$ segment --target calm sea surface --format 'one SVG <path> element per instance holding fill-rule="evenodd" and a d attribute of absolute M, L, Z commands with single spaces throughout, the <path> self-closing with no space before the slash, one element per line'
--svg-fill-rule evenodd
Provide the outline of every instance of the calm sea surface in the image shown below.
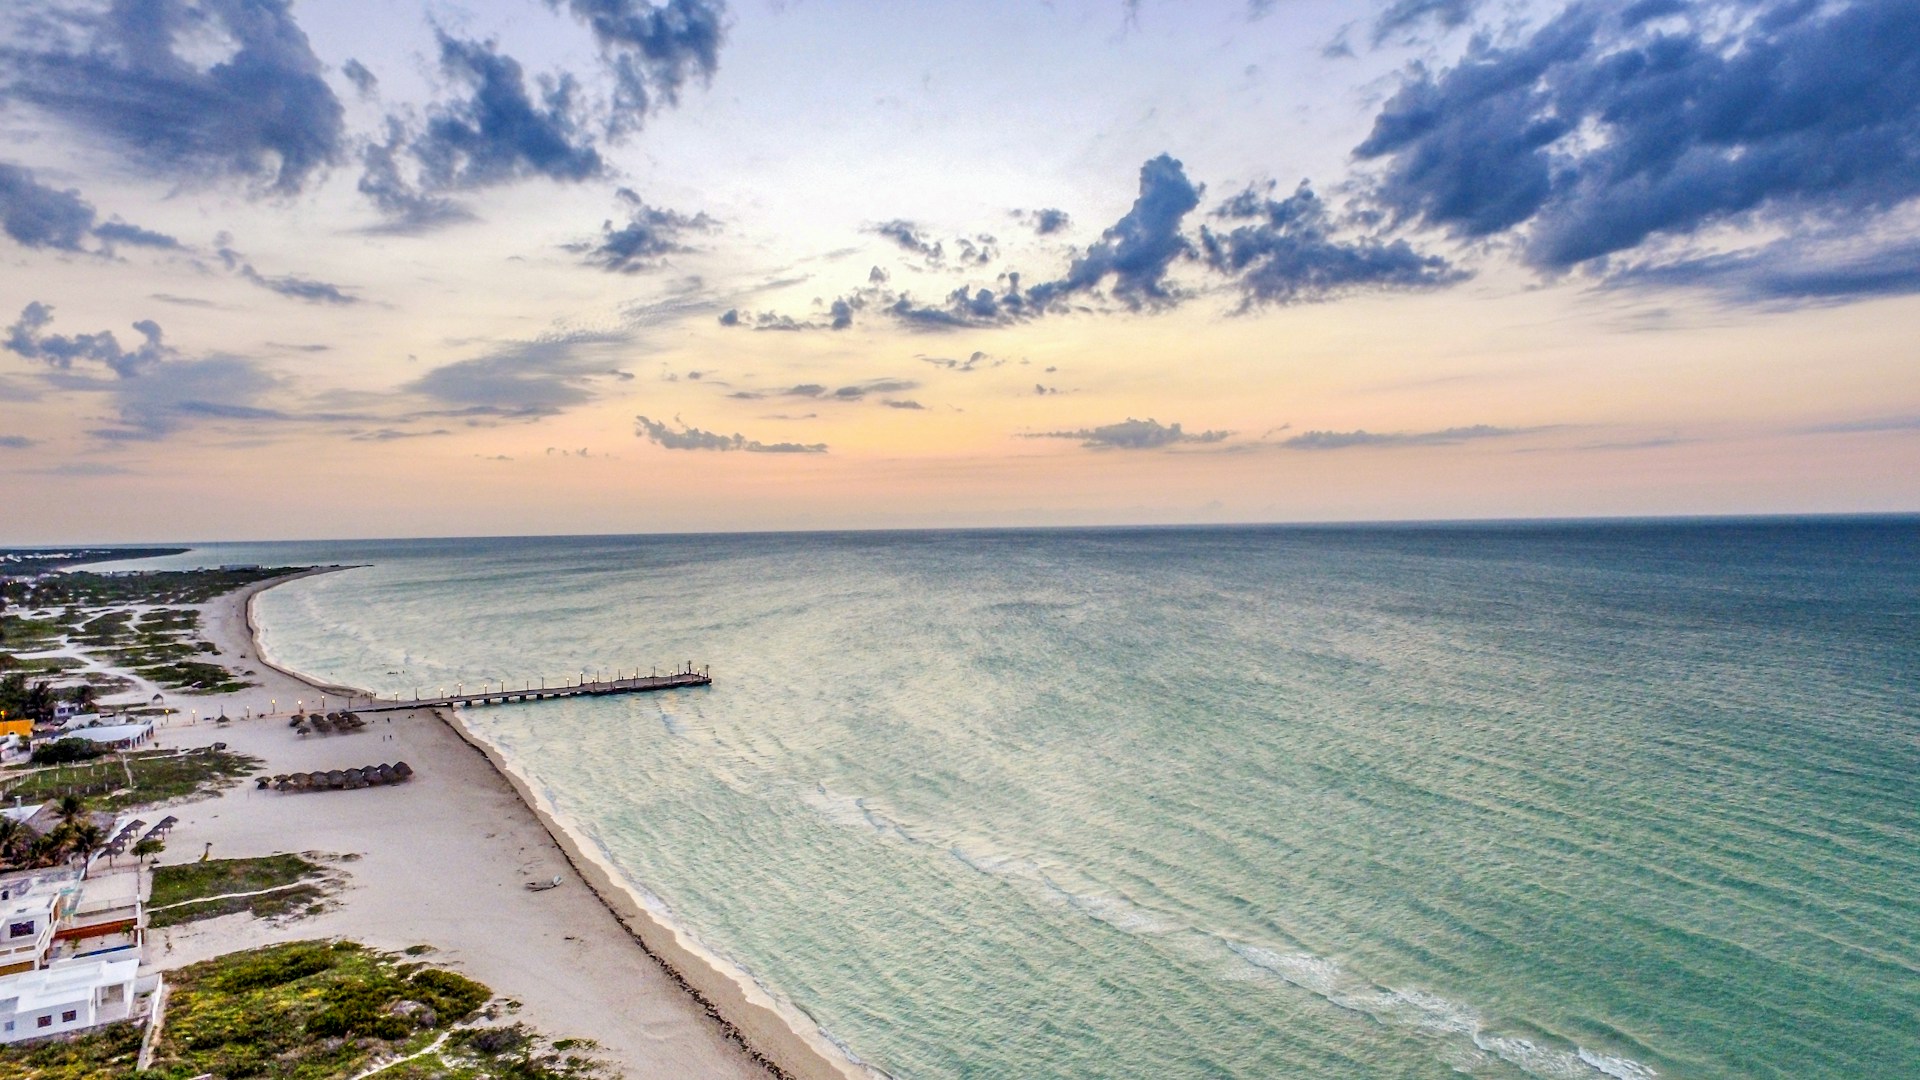
<path fill-rule="evenodd" d="M 903 1078 L 980 1077 L 1920 1077 L 1920 520 L 779 535 L 208 546 L 177 562 L 365 562 L 370 566 L 269 591 L 259 605 L 270 652 L 307 673 L 392 693 L 696 662 L 713 666 L 710 690 L 473 710 L 469 716 L 626 875 L 706 943 L 873 1064 Z"/>

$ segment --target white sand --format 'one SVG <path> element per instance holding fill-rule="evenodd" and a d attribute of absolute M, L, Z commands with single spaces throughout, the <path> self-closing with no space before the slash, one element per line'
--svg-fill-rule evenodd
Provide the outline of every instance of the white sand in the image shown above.
<path fill-rule="evenodd" d="M 215 857 L 250 857 L 289 851 L 319 851 L 359 857 L 339 865 L 350 877 L 331 910 L 279 926 L 243 913 L 154 932 L 148 955 L 162 969 L 274 941 L 339 936 L 391 951 L 422 943 L 438 950 L 426 958 L 462 971 L 524 1006 L 516 1016 L 551 1037 L 588 1037 L 601 1044 L 601 1056 L 633 1078 L 764 1077 L 769 1075 L 636 941 L 576 873 L 547 830 L 488 760 L 432 713 L 370 714 L 368 728 L 351 734 L 296 736 L 284 719 L 168 725 L 160 731 L 160 746 L 201 746 L 217 741 L 262 759 L 270 773 L 353 767 L 406 760 L 416 772 L 409 784 L 356 790 L 300 793 L 257 790 L 251 781 L 214 799 L 168 807 L 180 819 L 161 861 L 196 859 L 209 841 Z M 220 651 L 218 661 L 256 672 L 261 686 L 229 696 L 169 700 L 208 715 L 264 711 L 269 700 L 313 702 L 318 690 L 262 663 L 243 614 L 255 586 L 204 607 L 203 630 Z M 535 894 L 523 884 L 559 875 L 562 886 Z"/>

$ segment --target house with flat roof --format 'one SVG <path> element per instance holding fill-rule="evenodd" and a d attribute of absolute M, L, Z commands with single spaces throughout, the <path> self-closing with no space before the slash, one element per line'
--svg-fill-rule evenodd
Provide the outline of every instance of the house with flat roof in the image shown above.
<path fill-rule="evenodd" d="M 68 867 L 21 872 L 0 876 L 0 975 L 36 970 L 46 965 L 52 958 L 52 947 L 62 918 L 69 913 L 77 900 L 81 876 L 80 869 Z"/>
<path fill-rule="evenodd" d="M 150 742 L 154 736 L 154 729 L 151 720 L 124 724 L 80 727 L 64 731 L 60 738 L 80 738 L 109 749 L 128 749 Z"/>
<path fill-rule="evenodd" d="M 44 969 L 0 977 L 0 1044 L 59 1035 L 135 1016 L 139 960 L 136 955 L 122 958 L 62 960 Z"/>
<path fill-rule="evenodd" d="M 71 958 L 108 958 L 121 955 L 139 957 L 147 922 L 143 893 L 148 880 L 137 864 L 103 872 L 97 865 L 79 884 L 72 902 L 57 921 L 52 954 L 56 961 Z"/>

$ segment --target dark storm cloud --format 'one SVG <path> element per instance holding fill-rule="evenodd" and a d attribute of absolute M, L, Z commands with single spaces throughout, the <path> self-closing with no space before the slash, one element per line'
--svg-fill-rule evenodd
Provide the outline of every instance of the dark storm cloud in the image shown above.
<path fill-rule="evenodd" d="M 716 225 L 704 212 L 690 216 L 671 210 L 648 206 L 631 190 L 622 187 L 616 194 L 627 205 L 627 220 L 617 228 L 611 219 L 603 223 L 600 241 L 567 245 L 566 249 L 582 255 L 588 263 L 613 272 L 630 273 L 657 268 L 663 256 L 692 250 L 681 242 L 681 237 L 692 232 L 710 232 Z"/>
<path fill-rule="evenodd" d="M 343 111 L 286 0 L 118 0 L 104 11 L 79 13 L 49 0 L 22 0 L 15 14 L 43 17 L 40 26 L 66 30 L 36 34 L 34 44 L 0 46 L 0 94 L 124 145 L 145 163 L 172 175 L 194 178 L 239 175 L 278 195 L 300 191 L 341 156 L 344 144 Z"/>
<path fill-rule="evenodd" d="M 1364 236 L 1341 240 L 1326 205 L 1304 183 L 1285 199 L 1275 200 L 1251 189 L 1241 192 L 1216 211 L 1216 218 L 1247 221 L 1221 233 L 1202 228 L 1202 245 L 1209 267 L 1233 278 L 1242 290 L 1243 309 L 1260 304 L 1323 300 L 1360 289 L 1425 288 L 1453 283 L 1466 276 L 1440 257 L 1420 254 L 1406 240 Z"/>
<path fill-rule="evenodd" d="M 1159 449 L 1182 444 L 1209 444 L 1222 442 L 1232 435 L 1230 431 L 1185 432 L 1180 423 L 1162 425 L 1154 419 L 1141 420 L 1129 418 L 1121 422 L 1092 428 L 1029 434 L 1027 438 L 1079 439 L 1084 447 L 1099 449 Z"/>
<path fill-rule="evenodd" d="M 576 84 L 570 76 L 538 79 L 537 100 L 518 61 L 497 51 L 494 42 L 466 41 L 438 31 L 442 72 L 471 90 L 469 97 L 440 104 L 430 111 L 424 130 L 412 143 L 411 150 L 420 163 L 424 188 L 431 190 L 478 188 L 536 175 L 567 183 L 602 176 L 606 166 L 583 124 Z"/>
<path fill-rule="evenodd" d="M 629 341 L 624 333 L 576 332 L 529 341 L 508 343 L 480 356 L 437 367 L 407 385 L 408 389 L 452 405 L 496 410 L 488 415 L 529 418 L 554 414 L 592 399 L 591 380 L 604 375 L 607 365 L 602 355 L 608 348 Z"/>
<path fill-rule="evenodd" d="M 552 8 L 569 11 L 589 27 L 616 80 L 616 90 L 607 129 L 615 137 L 638 128 L 647 114 L 660 105 L 677 103 L 680 91 L 690 79 L 708 80 L 717 71 L 719 50 L 723 41 L 725 5 L 717 0 L 671 0 L 659 6 L 642 0 L 546 0 Z"/>
<path fill-rule="evenodd" d="M 1278 445 L 1288 449 L 1303 450 L 1334 450 L 1358 447 L 1393 447 L 1453 445 L 1472 440 L 1505 437 L 1524 434 L 1537 429 L 1523 428 L 1506 428 L 1487 425 L 1476 425 L 1429 432 L 1409 433 L 1377 433 L 1360 430 L 1344 432 L 1319 430 L 1309 431 L 1281 441 Z"/>
<path fill-rule="evenodd" d="M 96 210 L 76 189 L 58 190 L 39 183 L 28 169 L 0 162 L 0 225 L 11 239 L 24 246 L 79 252 L 88 251 L 83 242 L 91 235 L 108 250 L 117 245 L 175 248 L 181 246 L 175 238 L 119 221 L 96 224 Z"/>
<path fill-rule="evenodd" d="M 1605 274 L 1609 256 L 1687 239 L 1722 224 L 1797 233 L 1828 223 L 1863 232 L 1920 193 L 1920 27 L 1911 0 L 1654 3 L 1628 7 L 1580 2 L 1509 45 L 1478 37 L 1453 68 L 1415 71 L 1380 113 L 1356 156 L 1383 164 L 1375 195 L 1392 213 L 1470 238 L 1515 234 L 1530 265 L 1552 274 L 1583 265 Z M 1739 261 L 1695 262 L 1693 274 L 1729 267 L 1736 290 L 1752 279 Z M 1867 296 L 1889 291 L 1884 274 L 1859 279 Z M 1836 277 L 1818 287 L 1840 296 L 1849 283 Z"/>
<path fill-rule="evenodd" d="M 1063 278 L 1033 286 L 1027 296 L 1034 307 L 1043 310 L 1071 294 L 1093 289 L 1111 277 L 1113 297 L 1132 310 L 1171 305 L 1177 297 L 1165 278 L 1174 261 L 1192 254 L 1193 247 L 1182 231 L 1183 220 L 1199 203 L 1203 188 L 1189 181 L 1180 162 L 1164 153 L 1141 166 L 1139 194 L 1129 212 L 1074 261 Z"/>
<path fill-rule="evenodd" d="M 16 322 L 7 328 L 4 348 L 23 357 L 41 361 L 56 369 L 71 370 L 76 361 L 90 361 L 104 365 L 122 379 L 133 378 L 154 365 L 173 357 L 175 352 L 163 343 L 161 328 L 151 320 L 136 321 L 132 326 L 143 342 L 131 350 L 125 349 L 111 331 L 66 336 L 44 332 L 53 320 L 53 307 L 37 301 L 27 304 Z"/>
<path fill-rule="evenodd" d="M 748 439 L 738 433 L 729 436 L 691 427 L 676 420 L 677 428 L 642 415 L 636 417 L 636 434 L 666 449 L 679 450 L 738 451 L 754 453 L 825 453 L 828 448 L 824 443 L 806 444 L 790 442 L 765 443 Z"/>

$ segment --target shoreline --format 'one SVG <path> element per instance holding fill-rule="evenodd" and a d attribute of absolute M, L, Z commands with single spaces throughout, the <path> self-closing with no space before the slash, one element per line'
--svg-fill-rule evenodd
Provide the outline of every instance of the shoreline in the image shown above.
<path fill-rule="evenodd" d="M 541 798 L 530 781 L 491 744 L 473 732 L 455 709 L 422 708 L 406 715 L 429 715 L 477 755 L 505 784 L 563 855 L 569 867 L 644 954 L 754 1062 L 781 1080 L 873 1080 L 886 1074 L 861 1063 L 832 1043 L 817 1025 L 791 1015 L 745 972 L 729 971 L 688 933 L 656 914 L 600 853 L 563 825 L 559 811 Z M 367 689 L 328 683 L 268 658 L 255 608 L 258 596 L 270 588 L 304 578 L 355 567 L 318 567 L 251 585 L 212 602 L 238 608 L 252 660 L 289 680 L 321 693 L 373 697 Z"/>

